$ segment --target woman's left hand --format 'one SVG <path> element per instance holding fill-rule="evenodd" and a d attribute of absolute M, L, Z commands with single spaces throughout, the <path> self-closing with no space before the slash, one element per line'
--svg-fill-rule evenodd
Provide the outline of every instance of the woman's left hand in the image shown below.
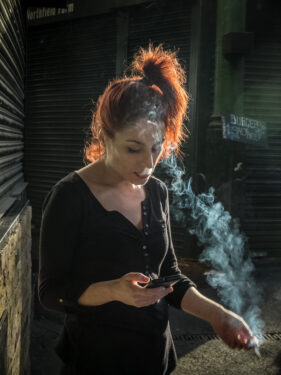
<path fill-rule="evenodd" d="M 250 349 L 252 345 L 258 345 L 258 341 L 247 324 L 242 317 L 226 309 L 223 309 L 221 314 L 214 319 L 211 324 L 215 332 L 230 348 L 237 349 Z"/>

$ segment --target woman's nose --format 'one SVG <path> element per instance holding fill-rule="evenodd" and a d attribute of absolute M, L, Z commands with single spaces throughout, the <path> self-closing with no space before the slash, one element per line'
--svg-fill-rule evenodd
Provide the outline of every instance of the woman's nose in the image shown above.
<path fill-rule="evenodd" d="M 146 154 L 145 163 L 144 161 L 145 167 L 146 168 L 153 168 L 154 166 L 154 162 L 155 162 L 154 160 L 153 153 L 150 152 Z"/>

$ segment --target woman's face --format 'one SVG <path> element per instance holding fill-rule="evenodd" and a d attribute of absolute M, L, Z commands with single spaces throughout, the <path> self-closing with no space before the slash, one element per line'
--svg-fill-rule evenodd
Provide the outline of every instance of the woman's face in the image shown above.
<path fill-rule="evenodd" d="M 105 143 L 106 152 L 105 157 L 105 164 L 109 167 L 116 173 L 121 180 L 129 182 L 135 185 L 144 185 L 152 174 L 160 156 L 161 155 L 163 143 L 165 139 L 165 129 L 164 124 L 158 124 L 145 120 L 140 120 L 132 126 L 129 126 L 122 130 L 114 133 L 114 139 L 106 138 Z"/>

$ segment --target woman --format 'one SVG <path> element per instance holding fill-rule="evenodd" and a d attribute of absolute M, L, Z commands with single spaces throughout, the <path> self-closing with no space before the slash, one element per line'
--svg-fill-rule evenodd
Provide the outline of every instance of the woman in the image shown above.
<path fill-rule="evenodd" d="M 54 185 L 44 200 L 40 239 L 39 296 L 42 305 L 49 309 L 66 313 L 64 326 L 56 351 L 64 362 L 63 374 L 89 374 L 108 375 L 145 374 L 162 375 L 170 374 L 176 366 L 176 355 L 170 331 L 168 316 L 168 304 L 208 321 L 224 342 L 232 348 L 246 348 L 253 336 L 243 319 L 198 292 L 194 283 L 180 272 L 175 255 L 171 237 L 168 194 L 165 184 L 153 176 L 153 172 L 160 159 L 168 156 L 171 151 L 179 152 L 179 146 L 184 137 L 182 122 L 187 108 L 188 96 L 184 88 L 185 75 L 174 53 L 150 46 L 147 50 L 140 50 L 132 64 L 132 76 L 111 82 L 99 99 L 91 126 L 92 139 L 85 149 L 85 156 L 91 163 L 79 170 L 72 172 Z M 181 279 L 174 286 L 150 288 L 144 287 L 149 280 L 176 274 Z"/>

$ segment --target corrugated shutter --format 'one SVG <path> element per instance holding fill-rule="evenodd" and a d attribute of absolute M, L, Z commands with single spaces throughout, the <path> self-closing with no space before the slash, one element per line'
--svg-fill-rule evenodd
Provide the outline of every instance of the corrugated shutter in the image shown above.
<path fill-rule="evenodd" d="M 191 39 L 191 2 L 181 0 L 177 0 L 172 2 L 167 1 L 144 4 L 129 8 L 128 52 L 128 63 L 132 61 L 134 53 L 141 47 L 147 47 L 150 41 L 156 46 L 162 42 L 164 48 L 178 51 L 178 57 L 181 64 L 186 70 L 188 76 L 189 70 L 190 51 Z M 187 249 L 184 249 L 184 245 L 186 233 L 177 223 L 172 220 L 173 241 L 177 254 L 187 256 Z M 167 177 L 163 172 L 159 164 L 154 175 L 165 181 Z"/>
<path fill-rule="evenodd" d="M 245 113 L 248 117 L 264 121 L 267 125 L 269 147 L 265 148 L 247 147 L 245 167 L 246 177 L 245 187 L 246 191 L 246 200 L 245 215 L 243 221 L 243 226 L 249 238 L 250 251 L 261 253 L 266 253 L 271 256 L 281 256 L 281 39 L 280 8 L 278 13 L 271 9 L 269 27 L 257 27 L 255 34 L 255 49 L 245 60 Z"/>
<path fill-rule="evenodd" d="M 128 52 L 128 57 L 129 61 L 133 58 L 133 54 L 137 51 L 139 47 L 146 47 L 150 41 L 155 45 L 163 43 L 165 48 L 167 48 L 179 50 L 178 56 L 182 65 L 188 69 L 188 64 L 190 55 L 191 21 L 191 2 L 181 0 L 177 0 L 172 2 L 158 2 L 147 4 L 142 4 L 138 6 L 130 8 L 129 21 Z"/>
<path fill-rule="evenodd" d="M 96 101 L 98 97 L 103 91 L 106 85 L 115 75 L 116 47 L 116 24 L 114 14 L 108 14 L 30 28 L 28 34 L 28 57 L 25 146 L 26 144 L 25 161 L 25 167 L 26 177 L 29 183 L 28 193 L 33 209 L 33 223 L 37 231 L 40 225 L 42 202 L 50 187 L 66 174 L 83 166 L 83 151 L 85 136 L 91 121 L 91 112 L 93 108 L 92 99 Z"/>
<path fill-rule="evenodd" d="M 24 111 L 24 84 L 25 62 L 25 30 L 20 1 L 13 0 L 7 1 L 0 1 L 0 219 L 15 202 L 18 198 L 22 199 L 26 185 L 23 176 L 23 147 Z"/>

